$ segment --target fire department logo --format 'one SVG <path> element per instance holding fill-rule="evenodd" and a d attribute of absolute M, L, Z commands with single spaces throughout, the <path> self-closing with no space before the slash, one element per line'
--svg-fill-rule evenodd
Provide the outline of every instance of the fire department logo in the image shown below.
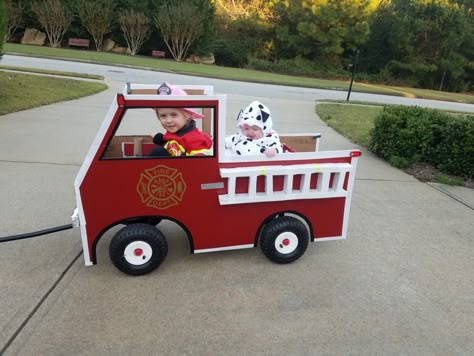
<path fill-rule="evenodd" d="M 141 198 L 142 203 L 146 204 L 146 206 L 162 210 L 179 204 L 182 199 L 186 189 L 186 185 L 182 176 L 182 173 L 175 169 L 163 165 L 159 165 L 153 168 L 147 169 L 141 174 L 137 187 L 137 191 Z"/>

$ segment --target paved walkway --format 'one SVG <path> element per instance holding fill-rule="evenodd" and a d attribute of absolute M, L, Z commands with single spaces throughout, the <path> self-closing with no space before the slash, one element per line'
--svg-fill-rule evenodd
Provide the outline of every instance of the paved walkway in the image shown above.
<path fill-rule="evenodd" d="M 0 355 L 118 354 L 149 355 L 304 355 L 327 354 L 385 354 L 468 355 L 474 348 L 474 304 L 472 288 L 474 224 L 472 205 L 458 201 L 468 198 L 465 190 L 455 190 L 456 199 L 430 185 L 420 182 L 364 151 L 358 169 L 347 240 L 311 244 L 303 257 L 295 263 L 281 266 L 269 262 L 258 249 L 191 255 L 184 234 L 175 224 L 163 224 L 162 229 L 169 242 L 170 252 L 162 266 L 151 274 L 136 278 L 122 274 L 111 265 L 108 256 L 108 243 L 114 232 L 108 233 L 98 247 L 98 265 L 83 267 L 79 231 L 75 229 L 32 239 L 0 244 Z M 110 89 L 98 95 L 21 112 L 0 117 L 0 237 L 65 224 L 75 206 L 73 180 L 115 93 L 123 87 L 123 82 L 109 81 Z M 232 125 L 238 108 L 256 98 L 264 101 L 274 112 L 275 125 L 283 132 L 320 131 L 323 135 L 321 150 L 355 147 L 314 115 L 314 100 L 272 97 L 262 90 L 258 95 L 231 94 L 228 98 L 228 120 Z M 173 77 L 175 84 L 186 84 L 186 77 Z M 202 222 L 212 224 L 211 216 Z"/>

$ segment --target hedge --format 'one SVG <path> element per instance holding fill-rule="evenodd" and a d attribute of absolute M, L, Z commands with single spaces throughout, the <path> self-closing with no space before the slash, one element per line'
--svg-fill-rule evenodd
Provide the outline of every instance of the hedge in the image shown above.
<path fill-rule="evenodd" d="M 420 162 L 430 163 L 444 173 L 470 178 L 474 177 L 474 116 L 449 114 L 441 111 L 417 107 L 397 106 L 390 106 L 383 109 L 375 119 L 373 128 L 370 132 L 370 149 L 379 156 L 391 162 L 400 165 L 408 165 Z"/>

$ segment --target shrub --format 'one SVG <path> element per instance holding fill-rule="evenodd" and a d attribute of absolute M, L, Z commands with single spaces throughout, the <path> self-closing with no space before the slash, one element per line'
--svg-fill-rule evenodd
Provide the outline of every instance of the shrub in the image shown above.
<path fill-rule="evenodd" d="M 392 106 L 394 107 L 385 107 L 375 119 L 373 128 L 370 132 L 370 149 L 379 156 L 389 161 L 395 166 L 402 167 L 419 161 L 429 163 L 446 173 L 462 176 L 470 178 L 474 176 L 474 116 L 466 116 L 454 115 L 435 110 L 425 109 L 418 107 Z"/>
<path fill-rule="evenodd" d="M 463 179 L 454 177 L 454 178 L 442 174 L 438 174 L 435 176 L 435 180 L 436 182 L 448 185 L 459 186 L 464 186 L 464 181 Z"/>
<path fill-rule="evenodd" d="M 394 155 L 389 158 L 389 160 L 390 164 L 395 167 L 398 168 L 405 168 L 410 166 L 415 163 L 418 159 L 418 157 L 416 156 L 412 157 L 410 160 L 404 157 L 396 156 L 398 155 Z"/>
<path fill-rule="evenodd" d="M 438 123 L 443 129 L 443 135 L 439 138 L 439 142 L 434 146 L 433 151 L 430 155 L 431 163 L 444 172 L 471 178 L 474 176 L 474 116 L 450 116 L 447 120 L 442 123 Z"/>
<path fill-rule="evenodd" d="M 410 162 L 415 162 L 417 157 L 423 158 L 428 145 L 431 140 L 429 132 L 423 129 L 427 124 L 430 113 L 423 109 L 418 107 L 414 107 L 394 106 L 395 107 L 385 107 L 375 119 L 374 123 L 374 127 L 371 131 L 371 148 L 373 152 L 385 159 L 388 160 L 393 156 L 403 158 Z"/>
<path fill-rule="evenodd" d="M 283 59 L 271 61 L 260 59 L 255 59 L 250 61 L 247 67 L 252 69 L 265 71 L 282 74 L 301 76 L 306 76 L 324 79 L 338 79 L 345 80 L 349 79 L 351 74 L 350 71 L 338 68 L 323 66 L 317 62 L 313 61 L 298 56 L 293 59 Z"/>
<path fill-rule="evenodd" d="M 222 22 L 220 25 L 219 33 L 214 45 L 214 53 L 216 60 L 216 64 L 221 65 L 240 67 L 245 67 L 248 63 L 250 58 L 256 57 L 261 58 L 268 55 L 266 48 L 267 44 L 266 41 L 269 35 L 267 27 L 259 22 L 251 18 L 247 18 L 226 22 Z"/>
<path fill-rule="evenodd" d="M 246 48 L 240 43 L 236 41 L 228 41 L 224 39 L 218 39 L 215 43 L 214 52 L 216 64 L 225 66 L 238 67 L 243 67 L 247 61 L 248 57 L 250 54 Z"/>

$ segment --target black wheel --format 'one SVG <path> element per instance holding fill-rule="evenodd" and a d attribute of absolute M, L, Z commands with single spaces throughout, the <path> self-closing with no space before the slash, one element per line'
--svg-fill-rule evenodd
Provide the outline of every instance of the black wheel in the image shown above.
<path fill-rule="evenodd" d="M 260 238 L 260 245 L 262 250 L 266 257 L 275 262 L 283 264 L 293 262 L 303 255 L 308 245 L 309 235 L 305 225 L 299 220 L 293 217 L 283 216 L 270 221 L 265 227 Z"/>
<path fill-rule="evenodd" d="M 126 222 L 125 223 L 126 225 L 139 224 L 147 224 L 155 226 L 159 224 L 162 220 L 161 218 L 153 217 L 145 217 L 143 218 L 137 218 L 129 220 Z"/>
<path fill-rule="evenodd" d="M 114 265 L 121 271 L 127 274 L 134 275 L 142 275 L 150 272 L 157 268 L 162 263 L 166 256 L 168 251 L 168 246 L 165 236 L 155 227 L 148 224 L 132 224 L 123 228 L 113 237 L 109 247 L 109 255 Z"/>

